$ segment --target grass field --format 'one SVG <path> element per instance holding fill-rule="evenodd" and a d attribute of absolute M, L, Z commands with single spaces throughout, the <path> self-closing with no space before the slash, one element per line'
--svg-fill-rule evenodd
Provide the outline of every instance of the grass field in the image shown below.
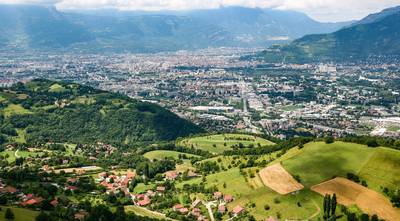
<path fill-rule="evenodd" d="M 350 172 L 359 175 L 362 180 L 366 180 L 369 187 L 377 191 L 382 191 L 381 186 L 384 187 L 394 188 L 400 186 L 400 151 L 383 147 L 375 148 L 371 148 L 361 145 L 352 143 L 336 142 L 332 144 L 326 144 L 322 142 L 314 142 L 305 145 L 302 149 L 298 150 L 297 148 L 284 155 L 282 165 L 287 171 L 293 175 L 299 175 L 302 182 L 307 188 L 317 184 L 331 179 L 336 176 L 346 177 L 346 174 Z"/>
<path fill-rule="evenodd" d="M 10 162 L 10 163 L 15 161 L 15 151 L 2 151 L 4 152 L 0 152 L 1 157 L 2 156 L 4 156 L 8 155 L 7 161 Z M 38 155 L 38 153 L 31 152 L 27 151 L 18 151 L 18 153 L 17 153 L 19 157 L 25 157 L 23 158 L 30 157 L 34 157 Z"/>
<path fill-rule="evenodd" d="M 10 207 L 5 207 L 1 206 L 0 208 L 2 209 L 0 212 L 0 221 L 6 221 L 6 219 L 4 217 L 5 212 L 7 208 L 11 208 L 15 216 L 15 219 L 12 221 L 35 221 L 35 217 L 39 214 L 37 211 L 30 210 L 22 208 Z"/>
<path fill-rule="evenodd" d="M 51 85 L 49 91 L 50 92 L 62 92 L 66 90 L 66 88 L 61 85 L 56 83 L 56 84 Z"/>
<path fill-rule="evenodd" d="M 236 134 L 221 134 L 219 135 L 211 135 L 207 136 L 197 137 L 186 139 L 180 142 L 181 145 L 191 148 L 192 147 L 205 150 L 214 153 L 218 154 L 222 153 L 226 150 L 230 150 L 232 145 L 237 145 L 241 143 L 246 146 L 253 145 L 256 147 L 260 145 L 261 146 L 272 145 L 273 143 L 265 139 L 258 137 L 250 135 Z"/>
<path fill-rule="evenodd" d="M 295 154 L 292 155 L 291 158 L 287 159 L 282 162 L 283 167 L 292 175 L 300 175 L 301 183 L 307 187 L 311 187 L 311 186 L 330 179 L 334 176 L 339 176 L 346 177 L 347 172 L 357 174 L 363 165 L 365 165 L 373 154 L 376 149 L 368 148 L 366 146 L 350 143 L 336 142 L 333 144 L 326 144 L 322 142 L 313 142 L 307 144 Z"/>
<path fill-rule="evenodd" d="M 3 113 L 5 117 L 9 117 L 13 115 L 20 115 L 27 114 L 31 114 L 32 112 L 24 108 L 20 105 L 14 104 L 10 104 L 5 108 L 3 109 Z"/>
<path fill-rule="evenodd" d="M 136 214 L 137 215 L 145 217 L 155 218 L 156 219 L 173 220 L 166 217 L 162 214 L 150 211 L 144 208 L 132 205 L 128 205 L 130 206 L 125 206 L 125 210 L 127 213 L 131 212 Z"/>
<path fill-rule="evenodd" d="M 175 151 L 161 150 L 154 150 L 156 151 L 151 151 L 144 154 L 143 156 L 151 160 L 155 160 L 154 159 L 158 160 L 162 160 L 166 158 L 180 159 L 179 158 L 179 156 L 180 154 L 185 155 L 189 158 L 190 157 L 198 157 L 200 156 L 184 153 L 179 152 Z"/>

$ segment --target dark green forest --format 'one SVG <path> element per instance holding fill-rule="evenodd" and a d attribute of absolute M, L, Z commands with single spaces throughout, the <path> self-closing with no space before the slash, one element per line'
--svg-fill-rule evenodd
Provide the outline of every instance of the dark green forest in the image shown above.
<path fill-rule="evenodd" d="M 24 142 L 31 143 L 56 142 L 87 143 L 103 142 L 110 144 L 120 144 L 129 145 L 139 141 L 150 141 L 173 140 L 177 138 L 203 132 L 201 128 L 181 118 L 169 111 L 157 105 L 138 101 L 120 94 L 106 92 L 89 87 L 71 83 L 56 82 L 40 79 L 25 84 L 19 83 L 10 88 L 0 88 L 0 143 Z"/>

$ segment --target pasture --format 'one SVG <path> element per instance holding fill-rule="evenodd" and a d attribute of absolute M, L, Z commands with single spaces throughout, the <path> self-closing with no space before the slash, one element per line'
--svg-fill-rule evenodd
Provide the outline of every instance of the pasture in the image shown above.
<path fill-rule="evenodd" d="M 328 181 L 311 187 L 312 190 L 321 194 L 322 195 L 335 193 L 337 196 L 338 203 L 342 204 L 346 206 L 350 206 L 355 204 L 362 210 L 370 215 L 377 214 L 379 218 L 384 219 L 388 221 L 395 221 L 400 220 L 400 209 L 392 207 L 392 203 L 381 194 L 349 180 L 339 177 Z"/>
<path fill-rule="evenodd" d="M 179 143 L 186 147 L 191 148 L 191 147 L 208 151 L 212 153 L 219 154 L 223 153 L 226 150 L 231 150 L 233 146 L 238 146 L 240 143 L 246 147 L 253 146 L 255 147 L 260 146 L 274 145 L 271 141 L 255 136 L 251 135 L 239 134 L 221 134 L 217 135 L 210 135 L 204 136 L 185 139 Z"/>
<path fill-rule="evenodd" d="M 153 161 L 154 160 L 162 160 L 166 158 L 179 159 L 180 154 L 182 157 L 183 155 L 187 157 L 188 158 L 195 157 L 199 157 L 199 156 L 191 154 L 183 153 L 175 151 L 163 150 L 154 150 L 156 151 L 151 151 L 144 154 L 143 156 L 148 159 Z"/>

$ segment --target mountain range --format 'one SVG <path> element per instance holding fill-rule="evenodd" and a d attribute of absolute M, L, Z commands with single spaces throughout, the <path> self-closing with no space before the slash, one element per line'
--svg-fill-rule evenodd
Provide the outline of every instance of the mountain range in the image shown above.
<path fill-rule="evenodd" d="M 114 10 L 70 11 L 59 11 L 54 7 L 50 7 L 27 5 L 0 5 L 0 49 L 7 50 L 11 49 L 18 50 L 69 50 L 93 52 L 111 51 L 118 52 L 151 52 L 200 49 L 210 47 L 266 47 L 278 43 L 284 43 L 308 34 L 327 33 L 337 30 L 350 24 L 350 22 L 335 23 L 320 23 L 299 12 L 256 8 L 232 7 L 222 7 L 217 9 L 182 11 L 141 12 L 135 11 L 126 12 Z"/>
<path fill-rule="evenodd" d="M 278 46 L 274 46 L 263 52 L 255 56 L 269 62 L 315 62 L 338 61 L 350 61 L 365 60 L 371 58 L 383 57 L 397 59 L 400 55 L 400 7 L 385 9 L 381 13 L 372 14 L 363 19 L 335 32 L 328 34 L 322 34 L 308 35 L 294 41 L 288 45 Z"/>

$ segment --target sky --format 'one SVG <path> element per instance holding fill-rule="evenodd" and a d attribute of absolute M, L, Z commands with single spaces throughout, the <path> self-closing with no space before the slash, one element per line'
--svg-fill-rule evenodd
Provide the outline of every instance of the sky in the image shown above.
<path fill-rule="evenodd" d="M 378 12 L 386 8 L 396 6 L 400 6 L 400 0 L 0 0 L 0 3 L 15 4 L 34 4 L 55 5 L 59 10 L 72 9 L 92 9 L 111 8 L 123 10 L 143 10 L 148 11 L 171 10 L 181 10 L 200 9 L 217 8 L 223 6 L 241 6 L 248 7 L 275 8 L 285 10 L 294 10 L 306 13 L 311 17 L 319 21 L 327 22 L 344 21 L 361 19 L 371 13 Z"/>

